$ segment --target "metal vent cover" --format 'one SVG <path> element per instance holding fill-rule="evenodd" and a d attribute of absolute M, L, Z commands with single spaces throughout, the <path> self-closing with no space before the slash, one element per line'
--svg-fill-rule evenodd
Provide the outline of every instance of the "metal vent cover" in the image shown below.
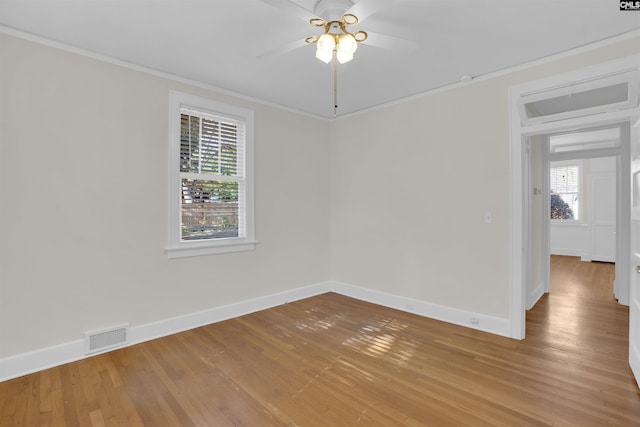
<path fill-rule="evenodd" d="M 128 331 L 129 325 L 123 325 L 106 329 L 85 332 L 85 354 L 91 354 L 123 346 L 127 344 L 128 340 Z"/>

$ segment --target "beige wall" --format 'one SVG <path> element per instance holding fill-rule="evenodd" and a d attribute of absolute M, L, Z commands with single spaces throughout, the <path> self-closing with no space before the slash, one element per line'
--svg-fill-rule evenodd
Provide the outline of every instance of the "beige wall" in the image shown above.
<path fill-rule="evenodd" d="M 338 281 L 459 309 L 509 319 L 509 229 L 509 179 L 510 157 L 508 91 L 510 86 L 640 52 L 640 39 L 636 38 L 507 74 L 487 79 L 444 92 L 336 121 L 331 129 L 331 257 L 332 279 Z M 484 224 L 484 211 L 493 212 L 493 224 Z"/>
<path fill-rule="evenodd" d="M 326 122 L 237 99 L 0 34 L 0 119 L 0 180 L 0 358 L 82 338 L 84 331 L 130 322 L 131 327 L 329 280 L 328 126 Z M 167 242 L 168 170 L 168 90 L 176 89 L 255 110 L 256 141 L 256 236 L 259 242 L 255 251 L 240 253 L 168 260 L 163 249 Z"/>
<path fill-rule="evenodd" d="M 329 123 L 242 100 L 4 35 L 0 37 L 0 288 L 0 358 L 80 339 L 84 331 L 130 322 L 132 327 L 331 279 L 459 309 L 505 318 L 509 316 L 509 152 L 508 89 L 511 85 L 640 52 L 640 39 L 629 41 Z M 250 252 L 170 260 L 165 255 L 167 212 L 167 101 L 170 88 L 253 109 L 256 117 L 256 210 L 257 250 Z M 492 211 L 494 224 L 483 224 L 484 211 Z"/>

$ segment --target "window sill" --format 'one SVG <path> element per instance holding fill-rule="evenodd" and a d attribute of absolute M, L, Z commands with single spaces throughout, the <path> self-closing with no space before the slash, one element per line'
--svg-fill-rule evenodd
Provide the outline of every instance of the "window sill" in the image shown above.
<path fill-rule="evenodd" d="M 587 227 L 587 224 L 582 222 L 578 220 L 550 220 L 551 226 L 570 227 Z"/>
<path fill-rule="evenodd" d="M 176 246 L 166 248 L 166 252 L 169 259 L 208 255 L 239 252 L 254 250 L 257 242 L 253 240 L 231 240 L 233 241 L 219 242 L 195 242 L 181 243 Z"/>

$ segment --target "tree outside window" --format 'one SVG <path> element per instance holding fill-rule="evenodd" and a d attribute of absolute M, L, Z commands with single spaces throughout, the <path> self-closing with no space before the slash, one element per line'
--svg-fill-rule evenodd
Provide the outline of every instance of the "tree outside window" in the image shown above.
<path fill-rule="evenodd" d="M 569 165 L 569 166 L 550 167 L 550 187 L 551 191 L 550 208 L 550 218 L 556 220 L 579 220 L 579 165 Z"/>

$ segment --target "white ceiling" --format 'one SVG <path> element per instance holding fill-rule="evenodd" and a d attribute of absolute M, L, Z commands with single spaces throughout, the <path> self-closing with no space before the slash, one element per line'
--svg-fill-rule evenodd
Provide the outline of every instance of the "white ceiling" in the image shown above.
<path fill-rule="evenodd" d="M 42 37 L 74 47 L 197 81 L 260 100 L 328 118 L 333 115 L 333 76 L 331 66 L 314 59 L 315 48 L 302 42 L 307 36 L 320 34 L 323 30 L 312 26 L 302 18 L 311 16 L 286 0 L 0 0 L 0 25 Z M 338 66 L 338 114 L 347 114 L 455 83 L 465 74 L 476 77 L 640 29 L 640 12 L 620 11 L 616 0 L 361 0 L 355 7 L 363 16 L 372 13 L 351 29 L 372 32 L 370 39 L 360 44 L 353 61 Z M 406 41 L 394 43 L 395 50 L 372 45 L 385 43 L 387 39 L 379 35 L 389 35 Z M 265 54 L 292 44 L 300 47 L 280 54 Z M 295 0 L 311 10 L 316 0 Z"/>

